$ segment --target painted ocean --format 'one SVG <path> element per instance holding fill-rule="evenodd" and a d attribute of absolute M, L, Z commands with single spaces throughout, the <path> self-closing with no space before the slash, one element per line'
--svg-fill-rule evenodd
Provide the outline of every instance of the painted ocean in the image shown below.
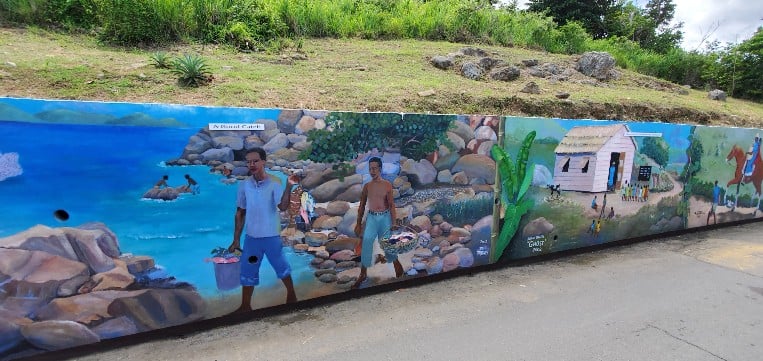
<path fill-rule="evenodd" d="M 102 222 L 117 234 L 123 252 L 150 256 L 170 275 L 195 285 L 201 293 L 209 296 L 217 294 L 212 264 L 203 262 L 213 247 L 230 245 L 232 239 L 236 186 L 221 183 L 219 174 L 210 173 L 207 166 L 166 167 L 163 162 L 178 157 L 190 136 L 198 132 L 198 128 L 173 128 L 122 126 L 67 125 L 15 122 L 0 122 L 0 153 L 18 152 L 23 174 L 0 182 L 0 237 L 6 237 L 41 223 L 50 227 L 75 226 L 89 222 Z M 176 200 L 167 202 L 142 199 L 142 195 L 164 175 L 169 175 L 168 184 L 173 187 L 186 184 L 184 174 L 188 174 L 200 183 L 200 194 L 183 194 Z M 296 254 L 289 248 L 284 248 L 292 268 L 295 283 L 314 279 L 308 265 L 311 257 Z M 263 286 L 280 284 L 270 266 L 266 265 L 261 272 Z M 55 210 L 64 210 L 71 216 L 66 222 L 54 218 Z M 199 272 L 199 268 L 208 268 L 210 272 Z"/>

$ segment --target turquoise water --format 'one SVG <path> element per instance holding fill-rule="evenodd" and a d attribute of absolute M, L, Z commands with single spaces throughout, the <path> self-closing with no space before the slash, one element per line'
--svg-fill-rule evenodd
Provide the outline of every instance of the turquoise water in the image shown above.
<path fill-rule="evenodd" d="M 212 264 L 204 262 L 212 249 L 219 246 L 227 247 L 232 241 L 236 186 L 220 183 L 221 175 L 210 173 L 207 166 L 166 167 L 163 162 L 179 156 L 189 137 L 198 132 L 198 128 L 162 128 L 37 124 L 13 122 L 0 122 L 0 153 L 17 152 L 24 174 L 0 182 L 0 237 L 6 237 L 39 224 L 55 227 L 71 227 L 90 222 L 102 222 L 117 234 L 122 252 L 150 256 L 170 275 L 194 285 L 205 295 L 217 294 Z M 200 194 L 182 194 L 177 200 L 168 202 L 142 199 L 142 195 L 165 174 L 169 176 L 168 184 L 173 187 L 185 184 L 184 174 L 188 174 L 200 183 Z M 315 281 L 309 266 L 310 256 L 297 254 L 286 248 L 295 283 Z M 266 260 L 260 274 L 262 287 L 280 283 Z M 53 213 L 59 209 L 67 211 L 71 218 L 64 222 L 54 218 Z"/>

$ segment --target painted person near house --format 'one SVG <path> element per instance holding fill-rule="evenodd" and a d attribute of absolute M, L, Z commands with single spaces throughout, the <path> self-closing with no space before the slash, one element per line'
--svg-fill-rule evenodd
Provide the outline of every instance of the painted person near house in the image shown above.
<path fill-rule="evenodd" d="M 266 154 L 262 148 L 253 148 L 247 152 L 245 157 L 251 176 L 240 183 L 237 194 L 233 241 L 228 250 L 232 252 L 240 248 L 240 237 L 245 228 L 245 239 L 241 259 L 241 269 L 240 280 L 242 287 L 242 304 L 236 312 L 251 311 L 251 299 L 254 289 L 259 283 L 259 273 L 264 255 L 274 269 L 278 278 L 280 278 L 287 290 L 286 303 L 293 303 L 297 300 L 291 275 L 291 269 L 284 254 L 280 233 L 280 211 L 285 211 L 289 205 L 292 186 L 299 183 L 299 176 L 290 174 L 287 181 L 287 186 L 283 187 L 280 181 L 277 177 L 267 174 L 265 170 Z"/>
<path fill-rule="evenodd" d="M 608 190 L 613 190 L 614 188 L 614 178 L 616 173 L 616 169 L 615 162 L 611 162 L 611 164 L 609 168 L 608 180 L 607 187 L 608 185 Z"/>
<path fill-rule="evenodd" d="M 367 268 L 372 266 L 373 244 L 378 239 L 389 238 L 396 218 L 392 184 L 381 177 L 382 167 L 382 162 L 380 158 L 374 157 L 369 160 L 369 170 L 372 180 L 363 187 L 360 199 L 356 225 L 354 230 L 357 235 L 362 238 L 361 255 L 361 270 L 358 278 L 352 288 L 359 288 L 361 284 L 367 277 Z M 385 253 L 386 261 L 393 261 L 396 277 L 401 277 L 404 272 L 403 266 L 397 258 L 397 253 Z M 363 216 L 368 207 L 365 224 L 363 224 Z"/>

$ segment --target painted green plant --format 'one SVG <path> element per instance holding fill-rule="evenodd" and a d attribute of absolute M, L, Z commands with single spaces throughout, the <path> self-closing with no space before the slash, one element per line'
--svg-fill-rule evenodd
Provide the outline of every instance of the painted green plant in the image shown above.
<path fill-rule="evenodd" d="M 502 147 L 495 145 L 491 148 L 491 153 L 496 162 L 500 185 L 500 201 L 504 211 L 503 219 L 498 237 L 494 243 L 491 253 L 491 262 L 497 261 L 506 249 L 517 230 L 522 216 L 527 213 L 533 205 L 533 200 L 524 198 L 533 178 L 535 164 L 527 165 L 530 148 L 536 135 L 536 131 L 531 131 L 525 138 L 514 162 Z"/>

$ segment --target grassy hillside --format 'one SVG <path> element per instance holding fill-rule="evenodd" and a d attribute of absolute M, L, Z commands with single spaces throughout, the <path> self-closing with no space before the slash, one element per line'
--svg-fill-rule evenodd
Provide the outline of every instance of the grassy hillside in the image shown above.
<path fill-rule="evenodd" d="M 581 81 L 552 81 L 523 73 L 519 79 L 511 82 L 469 80 L 452 71 L 438 70 L 429 64 L 429 57 L 457 52 L 464 44 L 410 40 L 383 41 L 330 39 L 306 39 L 299 50 L 296 44 L 279 53 L 257 52 L 246 53 L 225 46 L 179 45 L 158 49 L 128 49 L 102 46 L 93 37 L 63 35 L 42 30 L 0 28 L 0 95 L 16 97 L 193 104 L 257 107 L 303 108 L 336 110 L 453 113 L 473 113 L 574 118 L 617 119 L 763 127 L 763 105 L 734 99 L 725 102 L 709 101 L 705 90 L 691 90 L 683 95 L 679 86 L 624 70 L 620 79 L 603 84 Z M 199 54 L 208 62 L 214 78 L 208 85 L 196 88 L 181 88 L 170 70 L 153 67 L 150 57 L 155 51 L 164 51 L 172 55 Z M 512 64 L 531 59 L 572 67 L 576 58 L 523 49 L 492 46 L 479 46 L 495 57 Z M 528 94 L 519 91 L 531 80 L 541 87 L 541 94 Z M 554 97 L 557 92 L 571 93 L 570 99 L 561 100 Z M 421 96 L 424 91 L 433 91 L 434 95 Z"/>

